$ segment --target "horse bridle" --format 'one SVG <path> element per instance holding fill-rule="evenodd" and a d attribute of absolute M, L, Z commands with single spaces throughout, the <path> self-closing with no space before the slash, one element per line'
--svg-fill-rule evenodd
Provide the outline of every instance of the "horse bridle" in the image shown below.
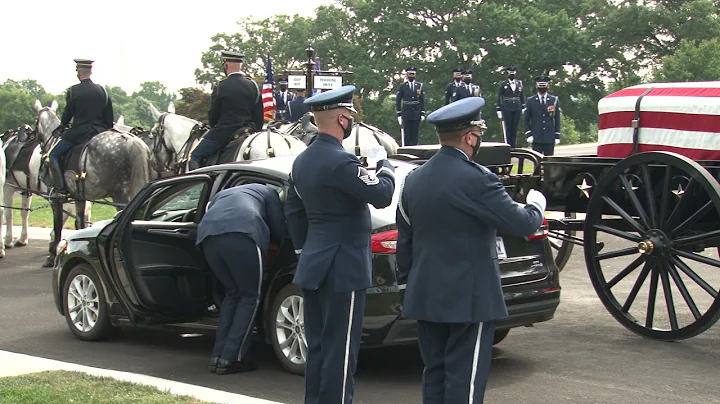
<path fill-rule="evenodd" d="M 191 130 L 191 134 L 187 139 L 178 152 L 169 149 L 164 139 L 165 127 L 165 120 L 168 115 L 172 113 L 164 111 L 161 115 L 156 126 L 152 128 L 149 135 L 153 140 L 153 146 L 152 153 L 155 160 L 161 164 L 165 170 L 178 174 L 181 166 L 179 162 L 174 161 L 178 155 L 184 155 L 189 148 L 189 145 L 194 138 L 192 134 L 195 127 Z M 164 149 L 168 157 L 167 162 L 158 160 L 157 155 Z M 200 122 L 199 125 L 203 125 Z"/>

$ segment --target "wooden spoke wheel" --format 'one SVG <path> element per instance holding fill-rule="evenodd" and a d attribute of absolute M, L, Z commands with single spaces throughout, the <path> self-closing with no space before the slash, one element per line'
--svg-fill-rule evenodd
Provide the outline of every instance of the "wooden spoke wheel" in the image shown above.
<path fill-rule="evenodd" d="M 576 232 L 569 230 L 551 230 L 548 235 L 548 239 L 551 246 L 555 264 L 560 272 L 565 267 L 572 253 L 574 246 L 572 242 L 565 240 L 557 235 L 566 235 L 572 237 L 576 237 Z M 563 219 L 575 219 L 577 213 L 563 212 L 549 212 L 548 219 L 553 219 L 558 215 L 563 215 Z"/>
<path fill-rule="evenodd" d="M 720 184 L 706 168 L 691 159 L 674 153 L 650 152 L 631 156 L 615 165 L 604 174 L 593 191 L 589 201 L 584 229 L 584 245 L 586 265 L 595 291 L 610 314 L 626 328 L 646 338 L 669 341 L 691 338 L 710 328 L 720 318 L 720 302 L 718 295 L 720 280 L 720 261 L 717 254 L 720 243 Z M 604 242 L 604 249 L 597 243 Z"/>

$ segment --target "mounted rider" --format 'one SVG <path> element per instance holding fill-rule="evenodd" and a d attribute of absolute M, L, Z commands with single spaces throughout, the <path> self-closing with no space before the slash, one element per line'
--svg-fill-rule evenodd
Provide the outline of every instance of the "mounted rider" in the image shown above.
<path fill-rule="evenodd" d="M 219 82 L 213 87 L 208 116 L 208 123 L 211 128 L 192 151 L 188 169 L 193 170 L 202 166 L 201 161 L 226 147 L 230 141 L 238 138 L 242 135 L 248 135 L 263 129 L 263 107 L 260 89 L 253 80 L 243 75 L 242 66 L 244 55 L 237 52 L 222 51 L 222 56 L 224 60 L 224 70 L 227 77 Z"/>
<path fill-rule="evenodd" d="M 77 77 L 81 82 L 69 88 L 66 94 L 66 106 L 63 112 L 60 129 L 61 139 L 52 149 L 49 154 L 50 174 L 57 194 L 63 194 L 67 192 L 65 186 L 62 163 L 63 157 L 76 145 L 90 140 L 94 136 L 113 127 L 113 108 L 111 99 L 103 86 L 95 83 L 90 79 L 93 61 L 84 59 L 73 59 L 76 64 Z M 72 126 L 69 125 L 72 119 Z"/>

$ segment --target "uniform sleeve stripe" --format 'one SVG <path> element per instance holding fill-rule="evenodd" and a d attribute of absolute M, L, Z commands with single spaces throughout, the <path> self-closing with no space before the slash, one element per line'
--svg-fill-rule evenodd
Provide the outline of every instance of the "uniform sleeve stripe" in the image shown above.
<path fill-rule="evenodd" d="M 378 175 L 383 172 L 388 173 L 391 177 L 395 178 L 394 174 L 391 170 L 386 167 L 383 167 L 375 173 Z"/>

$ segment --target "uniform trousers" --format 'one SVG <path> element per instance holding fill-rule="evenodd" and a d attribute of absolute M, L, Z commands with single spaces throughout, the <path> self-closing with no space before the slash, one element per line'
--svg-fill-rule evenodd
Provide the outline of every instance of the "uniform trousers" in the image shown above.
<path fill-rule="evenodd" d="M 490 371 L 495 327 L 495 321 L 465 324 L 459 323 L 441 323 L 418 321 L 418 343 L 425 369 L 423 373 L 422 386 L 423 404 L 482 404 Z"/>
<path fill-rule="evenodd" d="M 305 404 L 349 404 L 353 403 L 354 387 L 354 374 L 356 369 L 365 309 L 366 290 L 347 292 L 334 292 L 323 288 L 316 290 L 303 289 L 304 320 L 306 340 L 308 345 L 305 372 Z"/>
<path fill-rule="evenodd" d="M 543 155 L 548 156 L 552 156 L 554 153 L 555 142 L 549 143 L 539 143 L 533 142 L 532 147 L 533 150 L 543 154 Z"/>
<path fill-rule="evenodd" d="M 232 362 L 240 361 L 246 357 L 251 345 L 253 325 L 260 302 L 261 283 L 263 276 L 263 256 L 262 252 L 252 239 L 240 233 L 227 233 L 208 237 L 201 242 L 201 249 L 213 273 L 223 285 L 225 293 L 220 309 L 219 324 L 216 333 L 215 342 L 212 352 L 212 357 L 218 357 Z"/>
<path fill-rule="evenodd" d="M 238 125 L 218 127 L 210 129 L 202 138 L 198 145 L 194 149 L 191 154 L 191 159 L 196 161 L 199 164 L 201 160 L 210 156 L 227 146 L 233 133 L 244 126 L 242 123 Z"/>
<path fill-rule="evenodd" d="M 419 132 L 420 120 L 403 120 L 404 138 L 405 143 L 403 144 L 406 146 L 413 146 L 418 144 L 419 140 Z"/>
<path fill-rule="evenodd" d="M 506 142 L 512 147 L 510 148 L 515 148 L 517 143 L 517 136 L 519 124 L 522 115 L 522 111 L 511 111 L 503 110 L 502 114 L 505 127 Z"/>

